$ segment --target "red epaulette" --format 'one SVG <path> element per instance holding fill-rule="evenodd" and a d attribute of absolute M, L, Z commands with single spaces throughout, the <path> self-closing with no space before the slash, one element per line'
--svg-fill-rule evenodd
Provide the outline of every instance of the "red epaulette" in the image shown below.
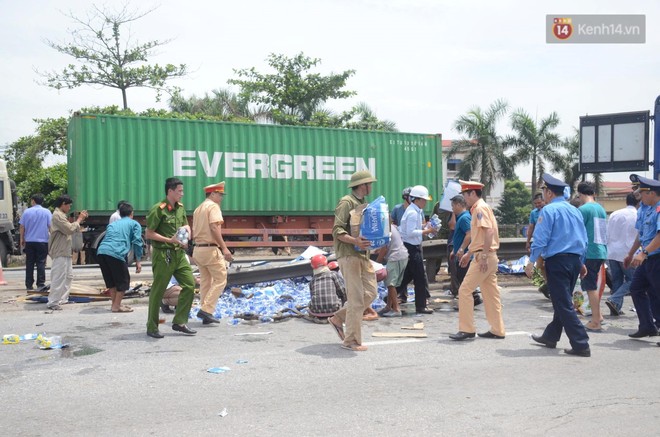
<path fill-rule="evenodd" d="M 660 206 L 659 204 L 656 208 L 656 212 L 660 213 Z"/>

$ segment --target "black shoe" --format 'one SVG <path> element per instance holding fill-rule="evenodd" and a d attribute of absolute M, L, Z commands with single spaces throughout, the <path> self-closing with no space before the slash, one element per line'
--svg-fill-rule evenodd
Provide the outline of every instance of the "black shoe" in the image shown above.
<path fill-rule="evenodd" d="M 533 340 L 538 343 L 543 344 L 545 347 L 553 349 L 556 348 L 556 342 L 552 342 L 545 339 L 541 336 L 538 336 L 534 334 L 531 335 L 532 340 Z"/>
<path fill-rule="evenodd" d="M 161 302 L 161 309 L 163 313 L 171 314 L 175 312 L 171 309 L 169 305 L 163 304 Z"/>
<path fill-rule="evenodd" d="M 158 331 L 156 331 L 150 332 L 148 330 L 147 335 L 153 338 L 160 339 L 165 337 Z"/>
<path fill-rule="evenodd" d="M 202 319 L 204 325 L 214 323 L 220 323 L 220 320 L 216 319 L 213 315 L 202 310 L 198 310 L 197 317 Z"/>
<path fill-rule="evenodd" d="M 417 310 L 416 309 L 416 313 L 419 314 L 433 314 L 434 312 L 434 310 L 429 308 L 425 308 Z"/>
<path fill-rule="evenodd" d="M 583 357 L 590 357 L 591 355 L 590 350 L 591 349 L 587 348 L 582 350 L 568 349 L 564 349 L 565 354 Z"/>
<path fill-rule="evenodd" d="M 475 307 L 483 303 L 483 299 L 481 297 L 478 293 L 473 293 L 474 305 Z"/>
<path fill-rule="evenodd" d="M 623 315 L 623 311 L 617 308 L 616 304 L 610 300 L 606 300 L 606 302 L 605 302 L 607 306 L 610 310 L 610 316 L 618 316 Z"/>
<path fill-rule="evenodd" d="M 449 338 L 453 340 L 460 341 L 473 338 L 475 337 L 475 333 L 469 333 L 461 331 L 460 331 L 455 334 L 449 335 Z"/>
<path fill-rule="evenodd" d="M 484 333 L 479 333 L 478 336 L 482 338 L 495 339 L 504 339 L 505 337 L 506 336 L 502 336 L 496 335 L 489 331 L 488 331 Z"/>
<path fill-rule="evenodd" d="M 644 331 L 638 330 L 637 332 L 627 335 L 631 338 L 638 338 L 649 337 L 658 336 L 658 331 Z"/>
<path fill-rule="evenodd" d="M 192 335 L 196 334 L 198 332 L 195 330 L 191 329 L 184 324 L 172 324 L 172 329 L 175 331 L 181 332 L 185 334 Z"/>

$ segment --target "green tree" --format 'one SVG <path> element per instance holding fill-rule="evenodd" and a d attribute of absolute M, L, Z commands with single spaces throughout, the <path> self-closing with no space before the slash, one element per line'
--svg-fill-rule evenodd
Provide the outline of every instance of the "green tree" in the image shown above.
<path fill-rule="evenodd" d="M 505 148 L 515 148 L 514 153 L 511 157 L 516 164 L 532 163 L 532 195 L 537 192 L 541 177 L 548 167 L 549 163 L 557 165 L 562 163 L 562 156 L 560 152 L 561 140 L 558 134 L 552 131 L 558 126 L 560 121 L 555 111 L 537 123 L 524 110 L 520 109 L 511 115 L 511 127 L 517 135 L 508 137 L 505 141 Z"/>
<path fill-rule="evenodd" d="M 530 203 L 530 198 L 531 192 L 521 180 L 506 180 L 504 190 L 499 205 L 495 208 L 494 212 L 499 224 L 520 224 L 527 223 L 532 207 Z"/>
<path fill-rule="evenodd" d="M 237 94 L 227 89 L 217 89 L 205 94 L 203 97 L 192 96 L 187 98 L 183 97 L 180 92 L 176 92 L 171 98 L 169 104 L 171 111 L 177 113 L 203 114 L 221 119 L 227 121 L 272 121 L 272 115 L 270 109 L 267 105 L 250 105 L 249 100 L 245 96 Z"/>
<path fill-rule="evenodd" d="M 397 131 L 396 123 L 391 121 L 379 119 L 374 111 L 365 103 L 359 103 L 343 115 L 344 121 L 342 126 L 351 129 L 375 130 L 386 131 Z"/>
<path fill-rule="evenodd" d="M 240 96 L 250 102 L 260 105 L 266 105 L 271 111 L 273 121 L 279 124 L 290 125 L 304 125 L 316 118 L 326 119 L 329 113 L 323 111 L 323 106 L 329 99 L 343 99 L 356 95 L 354 91 L 345 90 L 346 82 L 356 71 L 348 70 L 338 74 L 330 74 L 326 76 L 309 71 L 321 63 L 320 59 L 307 57 L 301 52 L 292 58 L 276 54 L 270 54 L 267 59 L 268 64 L 276 73 L 264 74 L 257 71 L 254 67 L 247 69 L 233 70 L 238 78 L 228 80 L 229 83 L 240 87 Z"/>
<path fill-rule="evenodd" d="M 40 193 L 44 194 L 44 207 L 51 206 L 57 197 L 67 192 L 68 182 L 67 163 L 61 163 L 49 167 L 43 168 L 39 167 L 27 176 L 27 179 L 23 180 L 20 185 L 17 185 L 18 195 L 23 202 L 29 203 L 30 196 L 36 193 Z"/>
<path fill-rule="evenodd" d="M 455 121 L 454 129 L 465 137 L 455 142 L 448 153 L 448 159 L 460 153 L 464 155 L 457 176 L 462 179 L 470 179 L 476 173 L 479 177 L 480 182 L 484 184 L 484 194 L 488 195 L 495 181 L 504 178 L 514 178 L 513 164 L 510 158 L 506 156 L 502 138 L 497 132 L 496 124 L 502 116 L 506 113 L 508 105 L 504 100 L 497 100 L 484 112 L 481 108 L 475 107 Z"/>
<path fill-rule="evenodd" d="M 183 64 L 177 65 L 169 64 L 162 66 L 157 64 L 149 65 L 148 60 L 155 55 L 156 50 L 171 41 L 154 40 L 139 44 L 131 41 L 130 32 L 122 33 L 132 23 L 153 11 L 153 8 L 143 13 L 128 10 L 126 6 L 116 12 L 94 6 L 92 10 L 84 19 L 71 14 L 67 14 L 79 27 L 71 32 L 72 41 L 62 44 L 47 40 L 49 46 L 59 52 L 74 58 L 76 63 L 70 64 L 60 72 L 36 72 L 45 79 L 44 85 L 57 89 L 72 89 L 84 85 L 98 85 L 119 89 L 122 95 L 124 109 L 128 108 L 127 97 L 127 89 L 134 87 L 143 87 L 156 89 L 158 98 L 163 90 L 168 90 L 165 85 L 168 80 L 187 75 L 187 66 Z"/>

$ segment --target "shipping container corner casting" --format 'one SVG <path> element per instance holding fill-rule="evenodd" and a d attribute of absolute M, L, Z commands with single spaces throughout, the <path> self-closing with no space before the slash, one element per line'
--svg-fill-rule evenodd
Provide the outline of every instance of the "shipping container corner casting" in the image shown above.
<path fill-rule="evenodd" d="M 371 198 L 383 195 L 391 207 L 400 202 L 401 190 L 407 186 L 420 184 L 428 187 L 435 199 L 442 191 L 442 152 L 440 135 L 271 125 L 156 118 L 77 114 L 71 119 L 68 129 L 68 157 L 69 191 L 77 206 L 90 212 L 90 223 L 102 226 L 115 209 L 118 200 L 127 199 L 134 205 L 136 218 L 142 219 L 151 206 L 164 198 L 164 180 L 174 175 L 184 181 L 185 193 L 183 202 L 190 215 L 204 198 L 203 187 L 222 180 L 226 182 L 226 195 L 223 201 L 224 235 L 261 236 L 261 241 L 229 241 L 229 246 L 304 246 L 306 241 L 270 241 L 269 235 L 290 235 L 295 240 L 317 240 L 319 245 L 331 245 L 330 236 L 337 199 L 348 193 L 347 185 L 352 172 L 368 168 L 377 178 Z M 435 202 L 429 202 L 429 212 Z"/>

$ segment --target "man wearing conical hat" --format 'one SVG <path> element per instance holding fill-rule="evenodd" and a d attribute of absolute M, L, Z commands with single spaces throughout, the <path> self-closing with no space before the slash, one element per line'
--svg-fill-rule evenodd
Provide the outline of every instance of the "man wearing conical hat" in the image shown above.
<path fill-rule="evenodd" d="M 372 303 L 377 294 L 377 285 L 375 273 L 370 261 L 368 248 L 370 241 L 358 235 L 351 235 L 351 211 L 367 203 L 366 198 L 372 191 L 372 183 L 377 180 L 368 170 L 363 170 L 353 173 L 348 188 L 352 189 L 351 193 L 341 198 L 336 206 L 333 233 L 335 253 L 346 284 L 347 304 L 327 320 L 342 341 L 342 348 L 354 351 L 364 351 L 368 348 L 362 345 L 361 327 L 364 310 Z M 347 326 L 345 332 L 343 325 Z"/>

